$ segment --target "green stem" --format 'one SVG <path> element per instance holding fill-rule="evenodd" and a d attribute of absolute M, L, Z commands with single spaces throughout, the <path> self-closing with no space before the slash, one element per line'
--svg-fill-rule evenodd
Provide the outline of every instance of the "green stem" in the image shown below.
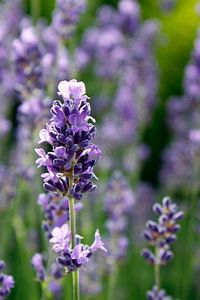
<path fill-rule="evenodd" d="M 70 197 L 69 196 L 69 201 L 70 219 L 70 225 L 72 241 L 72 247 L 74 248 L 76 245 L 76 219 L 74 203 L 74 198 Z M 73 300 L 78 300 L 80 299 L 79 286 L 79 274 L 78 270 L 72 273 L 73 287 Z"/>
<path fill-rule="evenodd" d="M 115 299 L 114 296 L 115 285 L 116 283 L 118 273 L 118 269 L 116 265 L 115 265 L 113 270 L 111 274 L 110 274 L 108 286 L 108 293 L 107 300 L 110 300 Z"/>
<path fill-rule="evenodd" d="M 37 20 L 40 16 L 40 0 L 31 0 L 31 12 L 32 18 L 34 23 L 36 23 Z"/>
<path fill-rule="evenodd" d="M 155 276 L 155 283 L 159 290 L 160 288 L 160 265 L 159 264 L 155 264 L 154 270 L 155 274 L 154 272 Z"/>
<path fill-rule="evenodd" d="M 154 267 L 155 285 L 156 283 L 157 288 L 160 289 L 160 264 L 158 263 L 156 263 Z M 159 255 L 157 247 L 155 251 L 156 261 L 158 260 L 158 255 Z"/>

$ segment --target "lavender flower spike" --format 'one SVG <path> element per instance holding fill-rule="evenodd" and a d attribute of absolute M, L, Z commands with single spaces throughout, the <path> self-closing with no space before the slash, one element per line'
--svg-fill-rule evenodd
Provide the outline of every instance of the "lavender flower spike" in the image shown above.
<path fill-rule="evenodd" d="M 91 110 L 84 83 L 74 79 L 70 81 L 61 81 L 58 85 L 58 94 L 63 98 L 63 102 L 58 100 L 54 101 L 51 110 L 51 117 L 50 122 L 46 124 L 46 128 L 40 131 L 40 139 L 39 143 L 45 143 L 49 144 L 51 149 L 47 154 L 43 148 L 35 149 L 39 157 L 36 161 L 39 167 L 44 166 L 47 172 L 41 175 L 44 181 L 44 187 L 47 191 L 66 198 L 68 202 L 68 206 L 65 210 L 69 207 L 69 215 L 70 229 L 65 223 L 60 227 L 55 227 L 50 234 L 50 243 L 54 244 L 53 249 L 58 255 L 57 260 L 58 264 L 64 268 L 65 272 L 73 272 L 73 300 L 79 300 L 79 280 L 78 269 L 89 261 L 91 255 L 99 249 L 106 251 L 97 229 L 95 236 L 95 240 L 91 246 L 85 245 L 79 241 L 83 238 L 76 234 L 76 217 L 75 200 L 80 200 L 84 193 L 93 191 L 96 187 L 93 183 L 93 179 L 96 178 L 93 169 L 97 159 L 101 152 L 97 145 L 93 144 L 92 140 L 95 136 L 96 129 L 92 122 L 96 121 L 90 115 Z M 41 203 L 47 212 L 52 213 L 49 202 L 43 201 Z"/>
<path fill-rule="evenodd" d="M 88 98 L 85 94 L 85 86 L 83 82 L 77 82 L 75 79 L 70 81 L 63 81 L 58 84 L 58 94 L 62 96 L 64 103 L 58 100 L 54 101 L 51 111 L 52 116 L 49 124 L 46 124 L 46 129 L 41 129 L 40 134 L 41 142 L 49 143 L 52 148 L 51 152 L 46 153 L 43 148 L 35 149 L 40 158 L 35 161 L 39 167 L 44 166 L 47 168 L 47 173 L 43 174 L 44 182 L 44 187 L 46 190 L 63 194 L 68 194 L 80 201 L 84 193 L 93 191 L 96 187 L 92 182 L 92 178 L 95 178 L 93 168 L 100 153 L 98 146 L 94 145 L 91 140 L 95 137 L 96 130 L 91 121 L 95 120 L 90 115 L 90 105 L 87 101 Z"/>
<path fill-rule="evenodd" d="M 173 257 L 173 253 L 170 249 L 171 244 L 177 239 L 176 233 L 180 230 L 180 225 L 176 223 L 183 218 L 184 214 L 182 211 L 177 211 L 177 205 L 168 197 L 164 197 L 162 204 L 154 203 L 153 210 L 159 217 L 157 222 L 150 220 L 146 223 L 145 229 L 143 235 L 146 240 L 150 245 L 154 247 L 154 252 L 146 248 L 142 250 L 142 254 L 146 261 L 152 265 L 154 265 L 155 271 L 155 282 L 156 286 L 147 294 L 147 299 L 152 300 L 150 299 L 165 300 L 169 299 L 163 290 L 160 290 L 160 267 L 167 264 Z"/>

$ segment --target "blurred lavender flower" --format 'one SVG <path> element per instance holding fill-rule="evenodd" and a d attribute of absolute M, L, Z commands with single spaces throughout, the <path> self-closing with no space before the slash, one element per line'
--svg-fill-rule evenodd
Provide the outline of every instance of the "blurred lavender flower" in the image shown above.
<path fill-rule="evenodd" d="M 3 300 L 9 296 L 11 292 L 11 290 L 14 286 L 14 280 L 12 276 L 4 274 L 5 273 L 0 273 L 0 300 Z M 0 261 L 0 271 L 2 271 L 5 267 L 5 263 L 2 261 Z"/>
<path fill-rule="evenodd" d="M 46 276 L 45 271 L 43 264 L 43 258 L 41 254 L 40 253 L 36 253 L 32 258 L 31 262 L 34 269 L 35 269 L 37 278 L 40 281 L 44 281 Z"/>
<path fill-rule="evenodd" d="M 11 203 L 15 196 L 16 190 L 16 177 L 14 172 L 7 166 L 0 164 L 0 192 L 1 190 L 0 197 L 0 211 L 10 207 L 10 203 Z"/>
<path fill-rule="evenodd" d="M 183 96 L 170 99 L 168 109 L 168 123 L 173 134 L 173 138 L 172 142 L 165 151 L 163 157 L 164 164 L 161 170 L 161 182 L 166 186 L 176 190 L 185 190 L 197 184 L 199 175 L 199 145 L 191 137 L 191 131 L 196 130 L 200 127 L 199 109 L 200 83 L 198 76 L 199 72 L 200 56 L 200 36 L 198 32 L 194 47 L 190 61 L 185 70 L 184 85 L 184 90 L 185 92 Z"/>
<path fill-rule="evenodd" d="M 175 7 L 177 3 L 177 0 L 160 0 L 160 6 L 162 10 L 162 11 L 167 13 L 172 11 Z"/>
<path fill-rule="evenodd" d="M 40 44 L 34 28 L 32 26 L 23 28 L 21 33 L 20 38 L 16 39 L 13 44 L 13 56 L 16 74 L 18 81 L 18 89 L 19 89 L 23 99 L 27 99 L 26 98 L 32 91 L 36 89 L 40 89 L 44 88 L 44 84 L 43 71 L 41 67 L 42 52 Z"/>
<path fill-rule="evenodd" d="M 128 244 L 128 240 L 125 233 L 128 223 L 128 217 L 132 212 L 134 205 L 135 201 L 135 197 L 126 180 L 120 172 L 116 171 L 111 179 L 108 184 L 105 196 L 105 211 L 108 219 L 106 223 L 107 228 L 109 233 L 108 240 L 108 244 L 109 244 L 108 248 L 114 262 L 123 259 L 126 255 Z"/>
<path fill-rule="evenodd" d="M 80 15 L 84 12 L 86 8 L 86 4 L 85 0 L 57 0 L 56 3 L 56 8 L 54 12 L 52 23 L 52 25 L 56 32 L 61 38 L 62 39 L 67 39 L 73 34 L 75 27 L 75 26 L 78 22 L 80 18 Z"/>
<path fill-rule="evenodd" d="M 165 290 L 161 289 L 160 291 L 157 286 L 154 286 L 151 291 L 147 292 L 147 299 L 150 300 L 172 300 L 172 298 L 166 294 Z"/>

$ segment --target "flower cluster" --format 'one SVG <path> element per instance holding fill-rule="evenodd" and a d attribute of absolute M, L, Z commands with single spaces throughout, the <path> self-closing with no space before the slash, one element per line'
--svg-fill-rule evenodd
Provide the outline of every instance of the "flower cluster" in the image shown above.
<path fill-rule="evenodd" d="M 128 240 L 126 236 L 126 230 L 127 226 L 128 218 L 133 209 L 135 198 L 133 193 L 126 180 L 120 172 L 116 171 L 111 179 L 108 184 L 105 196 L 105 210 L 107 218 L 106 226 L 109 232 L 109 236 L 110 252 L 114 260 L 119 260 L 125 257 L 128 244 Z"/>
<path fill-rule="evenodd" d="M 176 223 L 181 220 L 184 215 L 182 211 L 177 211 L 177 205 L 173 203 L 169 197 L 165 197 L 162 202 L 162 205 L 158 203 L 153 206 L 153 210 L 159 217 L 158 222 L 151 221 L 151 220 L 146 223 L 146 228 L 143 233 L 144 237 L 151 246 L 155 247 L 155 254 L 150 250 L 145 248 L 142 252 L 142 254 L 149 263 L 153 265 L 164 265 L 170 261 L 173 257 L 173 253 L 170 249 L 170 245 L 177 239 L 176 233 L 180 230 L 180 225 Z"/>
<path fill-rule="evenodd" d="M 172 298 L 167 295 L 165 291 L 166 290 L 161 289 L 160 291 L 157 286 L 154 286 L 151 291 L 147 292 L 147 299 L 150 300 L 172 300 Z"/>
<path fill-rule="evenodd" d="M 105 249 L 104 244 L 101 240 L 100 235 L 98 230 L 96 230 L 95 235 L 95 239 L 92 245 L 90 246 L 80 243 L 80 239 L 83 238 L 78 235 L 76 235 L 77 242 L 74 248 L 72 248 L 71 241 L 71 232 L 69 229 L 67 223 L 59 227 L 54 228 L 52 232 L 52 237 L 49 242 L 53 244 L 53 250 L 59 255 L 57 261 L 60 265 L 64 267 L 66 272 L 68 273 L 76 270 L 87 263 L 88 263 L 90 258 L 93 253 L 100 249 L 101 250 L 107 252 L 106 247 Z"/>
<path fill-rule="evenodd" d="M 9 275 L 5 275 L 4 273 L 0 273 L 0 296 L 0 300 L 4 300 L 7 296 L 9 296 L 10 293 L 12 288 L 14 287 L 14 281 L 13 277 Z M 5 263 L 2 261 L 0 261 L 0 272 L 5 268 Z"/>
<path fill-rule="evenodd" d="M 47 191 L 56 192 L 63 194 L 68 194 L 78 200 L 82 198 L 83 193 L 93 191 L 97 187 L 93 184 L 92 180 L 95 176 L 93 172 L 93 166 L 95 165 L 96 159 L 100 154 L 99 148 L 91 142 L 95 135 L 95 127 L 89 120 L 95 121 L 90 115 L 90 106 L 87 101 L 88 97 L 84 94 L 86 93 L 84 82 L 78 82 L 75 80 L 68 81 L 61 81 L 58 86 L 58 94 L 63 97 L 64 103 L 60 101 L 54 101 L 51 111 L 51 116 L 50 123 L 46 124 L 46 129 L 42 129 L 40 132 L 40 143 L 45 142 L 51 145 L 52 151 L 47 153 L 42 149 L 36 149 L 36 151 L 40 157 L 36 162 L 39 167 L 44 166 L 47 168 L 48 173 L 43 174 L 44 182 L 44 187 Z"/>

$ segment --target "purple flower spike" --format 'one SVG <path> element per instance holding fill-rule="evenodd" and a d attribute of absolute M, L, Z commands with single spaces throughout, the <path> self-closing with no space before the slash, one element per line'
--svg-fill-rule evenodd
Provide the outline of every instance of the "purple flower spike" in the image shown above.
<path fill-rule="evenodd" d="M 50 144 L 52 150 L 47 153 L 42 149 L 36 149 L 37 154 L 41 157 L 36 160 L 38 167 L 45 166 L 48 173 L 42 174 L 44 181 L 44 188 L 48 191 L 73 196 L 75 199 L 80 200 L 84 193 L 93 191 L 96 187 L 92 182 L 91 179 L 95 178 L 93 168 L 97 159 L 101 152 L 97 145 L 92 143 L 92 140 L 95 136 L 95 127 L 90 121 L 94 122 L 94 119 L 90 115 L 90 105 L 87 100 L 86 91 L 84 83 L 74 80 L 69 81 L 61 81 L 58 85 L 58 94 L 63 97 L 64 103 L 58 101 L 54 101 L 51 111 L 51 118 L 49 124 L 46 124 L 46 129 L 42 129 L 40 132 L 40 143 L 44 142 Z"/>
<path fill-rule="evenodd" d="M 172 201 L 170 197 L 165 197 L 162 202 L 162 205 L 158 203 L 153 205 L 153 210 L 159 217 L 157 223 L 151 220 L 146 223 L 146 227 L 143 232 L 143 236 L 149 244 L 154 246 L 156 250 L 156 258 L 153 262 L 153 264 L 164 265 L 170 261 L 173 257 L 173 253 L 169 249 L 171 244 L 175 241 L 177 237 L 175 233 L 180 230 L 180 225 L 175 223 L 182 219 L 185 214 L 181 211 L 177 212 L 177 207 Z M 150 258 L 151 256 L 149 251 L 146 248 L 142 254 L 148 262 L 152 263 Z"/>

